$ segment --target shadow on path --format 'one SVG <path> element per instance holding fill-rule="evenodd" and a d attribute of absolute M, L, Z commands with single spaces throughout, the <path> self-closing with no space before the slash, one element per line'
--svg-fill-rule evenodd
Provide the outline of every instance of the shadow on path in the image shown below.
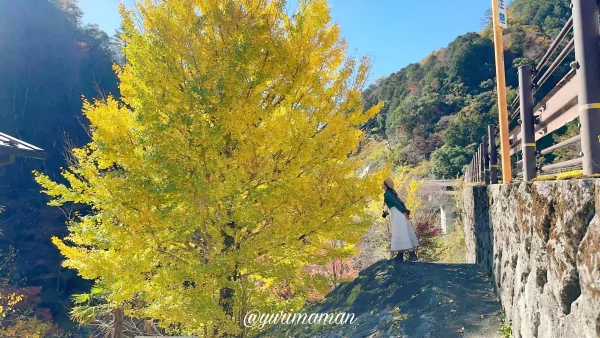
<path fill-rule="evenodd" d="M 381 261 L 362 271 L 357 279 L 339 286 L 320 302 L 306 308 L 300 312 L 311 313 L 332 313 L 341 312 L 354 313 L 356 320 L 353 324 L 341 325 L 277 325 L 262 336 L 267 337 L 405 337 L 417 338 L 428 337 L 434 338 L 439 337 L 449 338 L 454 337 L 490 338 L 499 336 L 497 329 L 501 326 L 500 307 L 491 283 L 480 266 L 469 264 L 397 263 L 390 261 Z"/>

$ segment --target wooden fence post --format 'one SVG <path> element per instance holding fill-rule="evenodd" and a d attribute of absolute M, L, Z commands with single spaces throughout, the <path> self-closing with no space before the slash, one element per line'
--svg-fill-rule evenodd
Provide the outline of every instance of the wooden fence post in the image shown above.
<path fill-rule="evenodd" d="M 523 166 L 523 181 L 530 181 L 536 177 L 536 146 L 534 130 L 533 94 L 532 71 L 532 67 L 529 65 L 521 65 L 518 70 L 519 84 L 521 131 L 521 146 Z"/>
<path fill-rule="evenodd" d="M 488 141 L 489 147 L 488 151 L 489 155 L 490 179 L 491 184 L 498 184 L 497 169 L 497 151 L 495 139 L 496 139 L 495 132 L 495 127 L 492 125 L 488 125 Z"/>
<path fill-rule="evenodd" d="M 600 47 L 598 43 L 600 25 L 598 20 L 599 14 L 598 2 L 594 0 L 572 0 L 572 12 L 576 67 L 579 86 L 578 99 L 581 127 L 580 131 L 583 156 L 583 170 L 585 175 L 600 174 Z"/>
<path fill-rule="evenodd" d="M 488 143 L 487 136 L 483 136 L 482 139 L 482 144 L 481 149 L 482 147 L 483 168 L 484 169 L 483 174 L 483 181 L 487 186 L 490 182 L 489 172 L 490 172 L 489 162 L 488 151 Z"/>

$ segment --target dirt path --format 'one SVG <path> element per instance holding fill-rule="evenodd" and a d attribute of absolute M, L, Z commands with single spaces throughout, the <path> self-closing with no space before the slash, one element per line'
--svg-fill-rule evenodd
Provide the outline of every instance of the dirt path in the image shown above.
<path fill-rule="evenodd" d="M 502 324 L 500 307 L 490 282 L 479 266 L 467 264 L 396 263 L 389 261 L 382 261 L 361 272 L 359 277 L 353 281 L 341 285 L 333 291 L 320 303 L 305 309 L 304 313 L 346 312 L 355 314 L 356 320 L 353 324 L 341 325 L 296 325 L 292 326 L 279 324 L 263 337 L 399 337 L 408 338 L 439 337 L 448 338 L 457 337 L 484 338 L 502 337 L 498 331 Z"/>

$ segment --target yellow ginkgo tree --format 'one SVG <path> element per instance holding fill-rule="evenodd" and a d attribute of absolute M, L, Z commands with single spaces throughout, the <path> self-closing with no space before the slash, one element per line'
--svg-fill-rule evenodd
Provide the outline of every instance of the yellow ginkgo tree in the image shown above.
<path fill-rule="evenodd" d="M 379 106 L 363 112 L 360 95 L 368 74 L 368 60 L 349 57 L 338 26 L 332 24 L 326 0 L 304 0 L 291 6 L 282 0 L 149 0 L 139 3 L 137 14 L 122 7 L 125 66 L 116 69 L 120 80 L 121 97 L 85 103 L 83 110 L 90 122 L 92 142 L 73 150 L 73 165 L 63 170 L 64 185 L 38 173 L 37 179 L 56 207 L 70 202 L 87 206 L 69 222 L 69 236 L 54 241 L 66 259 L 63 265 L 77 270 L 82 277 L 101 283 L 106 301 L 133 317 L 154 319 L 162 326 L 182 333 L 206 336 L 238 335 L 245 329 L 241 319 L 250 310 L 269 312 L 298 308 L 315 288 L 328 287 L 322 276 L 310 275 L 305 268 L 309 264 L 327 264 L 334 258 L 351 256 L 369 221 L 364 211 L 370 198 L 380 195 L 381 174 L 358 177 L 359 162 L 352 157 L 363 137 L 360 127 L 378 112 Z M 345 243 L 341 248 L 330 244 L 339 239 Z"/>

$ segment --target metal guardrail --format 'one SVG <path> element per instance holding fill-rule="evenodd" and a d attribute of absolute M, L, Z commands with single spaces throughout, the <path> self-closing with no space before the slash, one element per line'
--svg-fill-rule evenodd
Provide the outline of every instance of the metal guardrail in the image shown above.
<path fill-rule="evenodd" d="M 586 175 L 600 173 L 600 47 L 597 42 L 600 37 L 599 10 L 597 0 L 573 0 L 572 14 L 539 62 L 536 68 L 526 65 L 519 67 L 519 93 L 510 106 L 510 122 L 519 116 L 518 126 L 510 132 L 509 142 L 511 147 L 510 155 L 521 155 L 521 159 L 511 162 L 517 169 L 512 173 L 516 181 L 528 181 L 536 177 L 538 173 L 546 174 L 574 168 L 583 168 Z M 464 169 L 464 181 L 470 183 L 498 183 L 498 151 L 495 140 L 498 126 L 488 125 L 488 134 L 482 141 L 468 166 Z M 580 119 L 580 134 L 542 149 L 537 150 L 536 142 L 554 132 L 576 118 Z M 546 82 L 574 50 L 576 62 L 571 63 L 571 69 L 546 96 L 534 105 L 533 95 Z M 538 155 L 549 155 L 557 150 L 580 142 L 583 156 L 555 163 L 537 166 Z M 550 60 L 572 30 L 574 35 L 553 60 Z M 541 72 L 547 63 L 551 64 Z"/>
<path fill-rule="evenodd" d="M 569 32 L 573 26 L 573 17 L 571 16 L 567 22 L 563 27 L 560 32 L 551 44 L 549 48 L 540 60 L 538 64 L 534 69 L 537 74 L 543 68 L 564 38 Z M 513 112 L 511 119 L 512 121 L 518 114 L 518 105 L 520 98 L 518 94 L 517 96 L 512 102 L 509 110 Z M 540 85 L 541 85 L 538 80 L 538 89 Z M 559 65 L 555 65 L 554 68 Z"/>

